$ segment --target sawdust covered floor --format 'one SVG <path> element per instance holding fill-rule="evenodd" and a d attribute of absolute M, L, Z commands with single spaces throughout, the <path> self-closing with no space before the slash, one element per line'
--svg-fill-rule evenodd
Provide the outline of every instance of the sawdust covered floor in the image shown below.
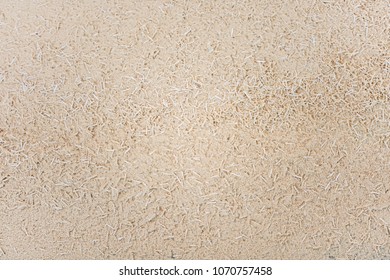
<path fill-rule="evenodd" d="M 19 1 L 3 0 L 0 4 L 0 259 L 347 259 L 390 259 L 390 192 L 389 7 L 387 1 L 41 1 Z"/>

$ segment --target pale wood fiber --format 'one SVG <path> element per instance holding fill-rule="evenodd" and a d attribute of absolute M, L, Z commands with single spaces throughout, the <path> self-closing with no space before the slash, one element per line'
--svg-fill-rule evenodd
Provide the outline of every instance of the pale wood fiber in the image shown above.
<path fill-rule="evenodd" d="M 390 259 L 390 113 L 389 2 L 384 0 L 373 1 L 319 1 L 315 0 L 235 1 L 28 1 L 0 0 L 0 259 Z"/>

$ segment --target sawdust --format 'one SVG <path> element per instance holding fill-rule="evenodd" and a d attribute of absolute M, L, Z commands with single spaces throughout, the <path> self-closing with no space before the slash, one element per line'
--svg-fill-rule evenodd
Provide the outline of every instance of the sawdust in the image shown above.
<path fill-rule="evenodd" d="M 310 0 L 280 1 L 21 1 L 2 0 L 0 4 L 0 259 L 390 259 L 390 69 L 389 46 L 390 26 L 388 1 L 322 1 Z"/>

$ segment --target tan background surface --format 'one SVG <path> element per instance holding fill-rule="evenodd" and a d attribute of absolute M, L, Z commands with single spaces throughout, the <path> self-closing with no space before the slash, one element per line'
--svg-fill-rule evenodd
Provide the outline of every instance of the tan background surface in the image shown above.
<path fill-rule="evenodd" d="M 205 259 L 390 259 L 390 188 L 389 1 L 308 1 L 31 1 L 0 0 L 0 259 Z"/>

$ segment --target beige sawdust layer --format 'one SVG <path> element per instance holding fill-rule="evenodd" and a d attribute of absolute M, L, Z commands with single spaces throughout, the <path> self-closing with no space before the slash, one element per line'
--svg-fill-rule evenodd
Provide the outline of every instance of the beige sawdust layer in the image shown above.
<path fill-rule="evenodd" d="M 388 1 L 331 0 L 255 1 L 25 1 L 1 0 L 0 5 L 0 259 L 372 259 L 390 259 L 390 26 Z"/>

